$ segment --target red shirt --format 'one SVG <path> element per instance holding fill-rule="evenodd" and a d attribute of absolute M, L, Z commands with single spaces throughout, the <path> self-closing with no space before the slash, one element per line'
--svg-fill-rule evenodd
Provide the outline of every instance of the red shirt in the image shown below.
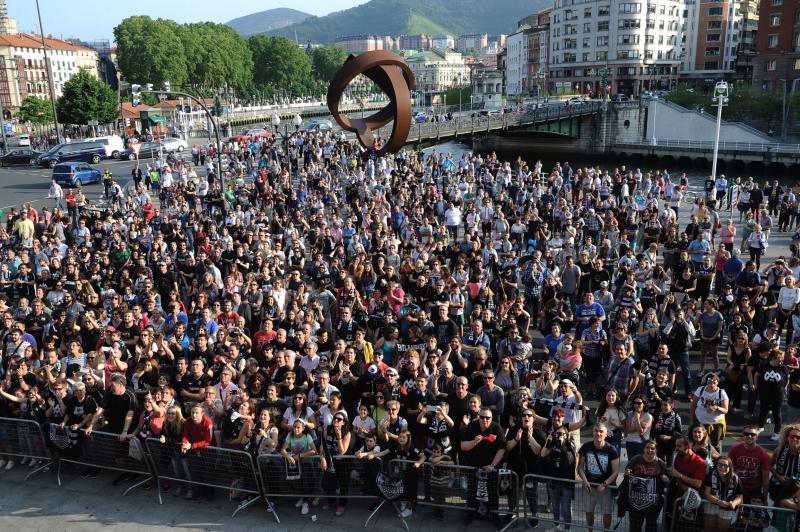
<path fill-rule="evenodd" d="M 682 458 L 676 454 L 674 461 L 674 469 L 691 479 L 703 481 L 706 476 L 706 461 L 696 453 L 692 452 L 690 457 Z M 683 495 L 685 490 L 679 483 L 678 490 L 678 495 Z"/>
<path fill-rule="evenodd" d="M 730 459 L 733 463 L 734 471 L 740 478 L 742 485 L 743 493 L 746 499 L 752 493 L 760 491 L 763 484 L 763 475 L 769 475 L 771 464 L 771 459 L 766 450 L 757 444 L 754 449 L 748 450 L 744 442 L 735 445 L 731 448 L 728 454 Z"/>
<path fill-rule="evenodd" d="M 213 423 L 209 417 L 203 415 L 202 421 L 198 424 L 194 422 L 191 418 L 187 419 L 184 425 L 182 443 L 193 443 L 193 447 L 197 449 L 211 445 L 213 436 Z"/>

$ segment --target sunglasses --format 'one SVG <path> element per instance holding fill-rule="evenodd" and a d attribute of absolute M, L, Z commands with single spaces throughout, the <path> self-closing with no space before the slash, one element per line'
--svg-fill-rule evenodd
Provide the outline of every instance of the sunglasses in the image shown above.
<path fill-rule="evenodd" d="M 636 405 L 642 405 L 645 404 L 641 401 L 635 401 L 631 404 Z"/>
<path fill-rule="evenodd" d="M 743 433 L 743 436 L 748 437 L 756 437 L 757 435 L 757 433 L 753 432 L 747 432 Z"/>
<path fill-rule="evenodd" d="M 521 417 L 524 418 L 531 418 L 533 417 L 532 414 L 522 414 Z"/>
<path fill-rule="evenodd" d="M 492 418 L 492 416 L 479 416 L 479 419 L 484 420 L 491 420 Z"/>

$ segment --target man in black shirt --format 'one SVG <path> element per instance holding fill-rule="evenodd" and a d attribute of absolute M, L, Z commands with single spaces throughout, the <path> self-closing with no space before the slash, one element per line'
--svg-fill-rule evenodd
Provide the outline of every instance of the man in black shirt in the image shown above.
<path fill-rule="evenodd" d="M 438 314 L 434 321 L 435 329 L 435 334 L 437 338 L 438 345 L 448 345 L 451 339 L 455 337 L 459 337 L 459 327 L 448 315 L 448 305 L 444 304 L 438 306 Z"/>
<path fill-rule="evenodd" d="M 211 382 L 210 378 L 204 371 L 204 362 L 200 358 L 192 360 L 190 372 L 182 379 L 180 394 L 181 398 L 184 403 L 193 402 L 202 402 L 205 398 L 205 389 Z"/>
<path fill-rule="evenodd" d="M 578 452 L 577 475 L 584 483 L 582 487 L 589 495 L 586 515 L 587 525 L 593 527 L 595 511 L 598 507 L 602 512 L 603 528 L 607 530 L 611 528 L 613 497 L 608 487 L 615 486 L 619 470 L 619 456 L 614 447 L 606 441 L 608 433 L 606 425 L 599 422 L 593 429 L 593 440 L 582 445 Z"/>
<path fill-rule="evenodd" d="M 487 408 L 481 408 L 478 419 L 470 423 L 467 427 L 460 445 L 466 464 L 477 469 L 475 478 L 470 480 L 474 485 L 467 487 L 470 494 L 470 506 L 473 510 L 467 514 L 465 524 L 469 525 L 474 519 L 477 508 L 477 495 L 479 491 L 487 497 L 489 506 L 488 510 L 492 516 L 492 520 L 496 525 L 500 522 L 497 514 L 498 490 L 498 480 L 497 469 L 503 458 L 506 444 L 503 431 L 498 423 L 493 421 L 493 415 L 491 410 Z"/>
<path fill-rule="evenodd" d="M 129 433 L 131 428 L 136 407 L 136 399 L 132 392 L 126 389 L 127 380 L 124 375 L 116 373 L 111 376 L 110 390 L 105 395 L 102 406 L 95 414 L 95 420 L 102 415 L 106 423 L 103 431 L 111 433 L 118 433 L 119 441 L 125 441 L 132 437 Z M 117 485 L 132 477 L 128 474 L 123 474 L 114 479 L 113 484 Z"/>

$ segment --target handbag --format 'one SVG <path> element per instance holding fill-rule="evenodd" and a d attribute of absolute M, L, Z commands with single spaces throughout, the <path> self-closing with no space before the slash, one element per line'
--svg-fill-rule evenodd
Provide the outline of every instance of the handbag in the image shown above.
<path fill-rule="evenodd" d="M 129 440 L 128 449 L 128 456 L 133 459 L 141 462 L 144 458 L 144 453 L 142 445 L 138 438 L 132 436 Z"/>
<path fill-rule="evenodd" d="M 739 372 L 734 369 L 731 367 L 726 367 L 725 371 L 724 369 L 726 379 L 730 382 L 734 384 L 738 382 L 739 376 Z"/>

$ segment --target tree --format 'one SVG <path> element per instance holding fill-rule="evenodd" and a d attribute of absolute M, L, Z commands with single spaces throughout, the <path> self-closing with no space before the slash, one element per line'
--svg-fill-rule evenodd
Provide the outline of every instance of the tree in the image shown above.
<path fill-rule="evenodd" d="M 347 56 L 343 49 L 334 45 L 324 45 L 314 49 L 312 53 L 312 71 L 317 79 L 326 81 L 330 81 L 345 61 Z"/>
<path fill-rule="evenodd" d="M 302 86 L 306 85 L 311 78 L 311 59 L 304 51 L 291 40 L 285 37 L 267 37 L 259 35 L 248 38 L 248 44 L 252 52 L 254 65 L 253 77 L 256 84 L 265 84 L 270 83 L 281 89 L 292 90 L 293 85 Z"/>
<path fill-rule="evenodd" d="M 63 85 L 62 96 L 56 101 L 59 118 L 62 122 L 72 124 L 86 124 L 90 121 L 94 120 L 101 124 L 111 123 L 119 117 L 119 104 L 116 93 L 107 85 L 93 76 L 87 71 L 82 69 Z"/>
<path fill-rule="evenodd" d="M 117 45 L 117 59 L 123 76 L 128 82 L 141 84 L 152 83 L 157 87 L 162 87 L 167 80 L 174 86 L 181 86 L 188 78 L 187 60 L 183 45 L 178 35 L 179 25 L 173 21 L 161 19 L 154 20 L 147 16 L 135 16 L 124 19 L 113 31 Z"/>
<path fill-rule="evenodd" d="M 666 97 L 667 100 L 681 106 L 688 108 L 692 108 L 700 105 L 704 105 L 708 104 L 708 99 L 693 88 L 688 86 L 685 84 L 680 84 L 671 92 Z"/>
<path fill-rule="evenodd" d="M 472 88 L 470 85 L 462 85 L 464 86 L 451 88 L 446 91 L 442 102 L 446 101 L 449 106 L 458 105 L 460 100 L 462 105 L 469 107 L 471 102 Z"/>
<path fill-rule="evenodd" d="M 253 65 L 252 53 L 246 42 L 230 26 L 205 22 L 201 23 L 185 24 L 179 27 L 178 35 L 182 44 L 187 63 L 187 83 L 195 87 L 221 88 L 226 85 L 242 90 L 251 85 Z"/>
<path fill-rule="evenodd" d="M 17 117 L 24 122 L 31 122 L 38 125 L 53 123 L 53 115 L 51 101 L 42 99 L 32 96 L 28 96 L 22 101 Z"/>

